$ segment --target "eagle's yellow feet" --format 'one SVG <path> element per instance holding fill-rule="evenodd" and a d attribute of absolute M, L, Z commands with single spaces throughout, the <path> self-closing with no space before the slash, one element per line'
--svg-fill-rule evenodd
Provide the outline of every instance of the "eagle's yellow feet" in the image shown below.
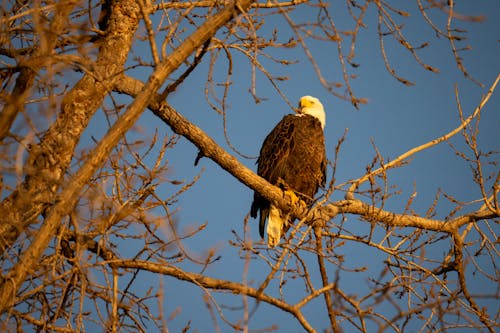
<path fill-rule="evenodd" d="M 298 206 L 298 213 L 307 209 L 307 205 L 305 201 L 300 198 L 296 193 L 290 190 L 285 190 L 284 193 L 286 200 L 290 202 L 292 211 Z M 288 215 L 289 215 L 293 212 L 289 212 Z"/>
<path fill-rule="evenodd" d="M 290 190 L 284 190 L 284 194 L 285 198 L 289 198 L 292 207 L 296 205 L 301 201 L 299 197 L 296 195 L 294 191 Z"/>

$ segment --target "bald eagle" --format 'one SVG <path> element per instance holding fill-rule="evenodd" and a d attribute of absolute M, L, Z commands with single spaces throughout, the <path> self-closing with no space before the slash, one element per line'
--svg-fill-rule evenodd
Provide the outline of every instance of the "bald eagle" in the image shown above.
<path fill-rule="evenodd" d="M 259 157 L 257 161 L 258 167 L 257 173 L 271 183 L 280 187 L 297 198 L 303 200 L 307 205 L 311 205 L 319 186 L 324 186 L 326 177 L 326 159 L 323 130 L 325 125 L 325 114 L 323 106 L 317 98 L 310 96 L 303 96 L 299 102 L 298 113 L 286 115 L 266 137 L 261 148 Z M 257 192 L 254 192 L 254 197 L 251 207 L 251 216 L 256 219 L 258 210 L 260 211 L 259 230 L 260 236 L 264 239 L 264 230 L 267 218 L 268 247 L 273 247 L 277 245 L 282 237 L 288 230 L 295 217 L 283 212 Z"/>

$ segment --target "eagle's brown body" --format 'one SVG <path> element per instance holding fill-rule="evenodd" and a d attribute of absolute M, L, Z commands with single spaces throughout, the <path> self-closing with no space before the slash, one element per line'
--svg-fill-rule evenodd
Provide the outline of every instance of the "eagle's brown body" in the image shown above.
<path fill-rule="evenodd" d="M 293 190 L 296 195 L 307 204 L 311 204 L 314 197 L 319 187 L 325 185 L 326 159 L 323 129 L 319 119 L 309 114 L 286 115 L 268 135 L 264 141 L 257 161 L 258 167 L 258 174 L 273 184 L 281 187 L 285 190 Z M 255 191 L 250 215 L 255 218 L 260 210 L 259 230 L 261 237 L 264 237 L 264 231 L 266 220 L 270 213 L 271 203 Z M 294 217 L 285 217 L 289 221 L 284 221 L 280 237 L 287 231 Z"/>

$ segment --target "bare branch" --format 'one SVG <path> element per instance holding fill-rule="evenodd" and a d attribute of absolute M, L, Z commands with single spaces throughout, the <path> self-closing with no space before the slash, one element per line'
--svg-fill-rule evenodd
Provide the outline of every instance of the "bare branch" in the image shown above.
<path fill-rule="evenodd" d="M 184 271 L 177 267 L 154 263 L 135 260 L 114 260 L 106 262 L 116 267 L 125 268 L 137 268 L 175 277 L 175 278 L 201 286 L 201 287 L 215 290 L 228 291 L 237 294 L 243 294 L 257 299 L 279 308 L 294 315 L 307 332 L 316 332 L 305 319 L 300 312 L 300 307 L 292 306 L 285 302 L 261 292 L 258 290 L 239 283 L 209 277 L 205 275 L 188 272 Z"/>
<path fill-rule="evenodd" d="M 419 152 L 446 141 L 464 129 L 471 121 L 477 117 L 492 95 L 500 79 L 500 73 L 494 81 L 488 91 L 472 114 L 466 119 L 456 128 L 450 132 L 436 139 L 430 141 L 417 147 L 411 149 L 390 162 L 356 180 L 351 186 L 346 194 L 346 199 L 352 199 L 354 191 L 363 183 L 370 178 L 380 174 L 391 168 L 395 167 L 402 163 L 403 161 Z"/>

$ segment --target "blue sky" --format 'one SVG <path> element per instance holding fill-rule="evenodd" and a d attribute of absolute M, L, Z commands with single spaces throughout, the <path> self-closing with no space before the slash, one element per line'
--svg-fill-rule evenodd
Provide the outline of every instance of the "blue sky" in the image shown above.
<path fill-rule="evenodd" d="M 340 184 L 362 176 L 375 155 L 372 140 L 386 160 L 393 159 L 412 148 L 444 134 L 457 127 L 459 121 L 455 98 L 455 84 L 465 115 L 472 112 L 500 71 L 500 2 L 484 1 L 456 1 L 457 11 L 468 14 L 485 14 L 487 19 L 481 24 L 464 22 L 455 23 L 469 31 L 466 43 L 473 49 L 463 54 L 464 64 L 475 79 L 483 83 L 483 88 L 466 79 L 454 63 L 448 40 L 436 37 L 417 11 L 413 2 L 406 7 L 411 16 L 405 23 L 404 33 L 416 45 L 429 41 L 431 46 L 419 53 L 425 62 L 440 70 L 438 74 L 423 70 L 400 44 L 387 40 L 387 52 L 392 65 L 400 75 L 416 83 L 411 87 L 404 86 L 387 73 L 383 63 L 376 32 L 377 21 L 372 9 L 366 16 L 367 27 L 360 32 L 357 43 L 355 62 L 361 66 L 349 72 L 358 76 L 350 82 L 356 95 L 369 101 L 357 110 L 349 103 L 331 95 L 319 82 L 313 69 L 300 48 L 272 51 L 273 55 L 298 60 L 293 66 L 279 66 L 262 59 L 273 75 L 288 76 L 289 80 L 279 84 L 283 92 L 294 105 L 302 95 L 317 96 L 325 106 L 327 117 L 325 134 L 328 157 L 332 160 L 335 146 L 347 127 L 348 133 L 339 157 L 336 183 Z M 253 192 L 209 159 L 203 158 L 197 167 L 193 165 L 198 149 L 182 138 L 179 144 L 165 156 L 171 166 L 170 179 L 189 181 L 201 172 L 200 180 L 179 198 L 176 215 L 181 232 L 207 222 L 207 228 L 185 243 L 191 254 L 202 257 L 213 247 L 221 258 L 205 272 L 210 276 L 243 282 L 244 266 L 237 249 L 228 244 L 234 238 L 233 231 L 242 236 L 244 232 L 244 219 L 248 215 Z M 408 166 L 388 172 L 390 184 L 397 185 L 402 194 L 388 201 L 386 208 L 400 213 L 414 189 L 418 192 L 412 209 L 423 215 L 440 189 L 460 200 L 469 201 L 479 197 L 478 187 L 471 180 L 470 167 L 455 154 L 448 144 L 442 144 L 415 155 Z M 256 157 L 265 136 L 284 115 L 292 112 L 261 73 L 256 75 L 257 94 L 266 99 L 257 105 L 248 91 L 251 86 L 250 66 L 248 60 L 235 52 L 232 85 L 228 95 L 227 130 L 230 141 L 242 154 Z M 211 109 L 203 96 L 209 65 L 208 55 L 197 68 L 168 100 L 178 111 L 200 127 L 223 147 L 228 148 L 224 137 L 222 116 Z M 180 307 L 180 313 L 168 324 L 172 333 L 182 328 L 191 319 L 191 327 L 202 332 L 212 322 L 203 300 L 204 291 L 187 283 L 164 277 L 164 309 L 167 316 Z M 339 254 L 345 255 L 347 267 L 368 267 L 368 274 L 341 274 L 339 285 L 346 293 L 364 295 L 370 286 L 369 273 L 378 274 L 385 256 L 359 244 L 338 249 Z M 500 97 L 497 91 L 484 109 L 481 117 L 479 142 L 483 150 L 498 150 L 500 139 Z M 262 329 L 277 323 L 280 331 L 301 332 L 300 324 L 288 314 L 260 303 L 248 326 L 253 329 Z M 323 75 L 330 81 L 342 81 L 335 45 L 317 41 L 307 41 L 312 53 L 324 71 Z M 305 308 L 304 315 L 319 332 L 329 324 L 322 300 Z M 151 135 L 156 130 L 163 135 L 172 135 L 171 130 L 148 111 L 139 121 L 140 133 Z M 247 279 L 252 286 L 256 287 L 270 270 L 260 258 L 251 262 Z M 293 35 L 281 17 L 267 16 L 263 31 L 278 30 L 281 42 Z M 343 1 L 332 3 L 335 22 L 339 29 L 348 29 L 353 23 L 345 15 Z M 290 281 L 285 290 L 286 300 L 297 301 L 303 295 L 304 287 L 299 281 Z M 241 306 L 241 299 L 232 295 L 213 294 L 218 303 L 236 307 Z M 249 220 L 247 237 L 256 242 L 260 239 L 256 220 Z M 350 232 L 363 234 L 368 226 L 351 218 L 348 222 Z M 451 208 L 443 198 L 437 209 L 437 218 L 444 218 Z M 144 273 L 144 288 L 158 285 L 158 278 Z M 309 8 L 290 15 L 297 20 L 312 15 Z M 481 279 L 471 276 L 471 288 L 483 291 Z M 464 140 L 459 135 L 450 141 L 455 147 L 464 148 Z M 172 187 L 164 184 L 158 193 L 167 197 L 172 194 Z M 148 58 L 149 48 L 143 45 L 133 52 Z M 255 159 L 239 158 L 241 162 L 255 170 Z M 240 318 L 241 313 L 223 309 L 229 319 Z M 438 258 L 446 254 L 444 247 L 438 246 L 432 255 Z M 278 296 L 277 284 L 273 282 L 266 292 Z M 227 63 L 221 59 L 217 64 L 220 73 L 225 73 Z M 315 258 L 304 253 L 306 262 L 315 267 Z M 146 81 L 147 71 L 137 71 L 138 78 Z M 313 273 L 313 282 L 316 287 L 321 284 L 317 273 Z M 201 268 L 187 264 L 184 269 L 196 272 Z M 332 280 L 336 271 L 335 264 L 328 267 Z M 334 193 L 331 199 L 341 199 L 344 193 Z M 218 317 L 223 332 L 230 331 Z M 96 126 L 89 134 L 100 135 Z M 485 283 L 486 289 L 496 286 Z M 261 253 L 268 258 L 272 253 Z"/>

